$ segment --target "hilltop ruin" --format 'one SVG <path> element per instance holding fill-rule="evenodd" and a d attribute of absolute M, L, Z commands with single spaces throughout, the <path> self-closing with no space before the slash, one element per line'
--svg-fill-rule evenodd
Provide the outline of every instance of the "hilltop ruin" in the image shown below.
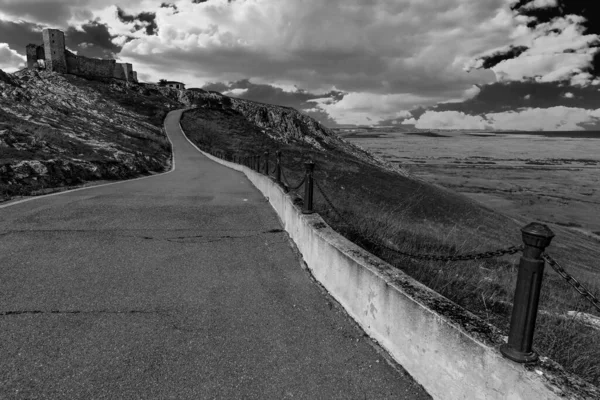
<path fill-rule="evenodd" d="M 43 45 L 30 44 L 26 46 L 27 63 L 28 69 L 38 69 L 40 68 L 61 73 L 65 73 L 88 77 L 100 77 L 121 79 L 130 82 L 138 82 L 137 76 L 137 72 L 133 71 L 132 64 L 126 63 L 119 63 L 114 60 L 95 59 L 76 55 L 66 49 L 64 33 L 56 29 L 45 29 L 42 31 Z"/>

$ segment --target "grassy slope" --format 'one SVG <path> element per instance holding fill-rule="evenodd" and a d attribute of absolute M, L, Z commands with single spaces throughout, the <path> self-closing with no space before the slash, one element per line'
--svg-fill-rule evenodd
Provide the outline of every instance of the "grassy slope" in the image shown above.
<path fill-rule="evenodd" d="M 285 174 L 292 186 L 303 177 L 303 162 L 310 157 L 316 163 L 315 176 L 334 204 L 353 226 L 348 226 L 330 209 L 316 190 L 315 208 L 331 226 L 343 235 L 499 328 L 507 335 L 519 254 L 496 259 L 461 262 L 417 262 L 374 246 L 371 241 L 390 241 L 403 251 L 442 254 L 487 251 L 522 243 L 519 230 L 524 224 L 485 208 L 465 197 L 439 187 L 398 175 L 367 163 L 335 148 L 318 151 L 303 142 L 287 144 L 270 138 L 238 113 L 231 110 L 197 109 L 184 114 L 181 124 L 191 140 L 206 149 L 224 150 L 227 154 L 248 155 L 270 151 L 272 163 L 275 150 L 281 150 L 284 155 Z M 558 318 L 555 314 L 573 310 L 599 314 L 556 274 L 546 270 L 539 308 L 547 313 L 539 315 L 534 342 L 536 350 L 560 363 L 568 370 L 599 386 L 600 383 L 600 333 L 573 319 Z M 563 246 L 552 250 L 558 260 L 571 260 L 570 246 Z M 600 294 L 596 273 L 583 275 L 585 284 Z M 579 256 L 584 265 L 599 255 L 593 252 Z M 577 268 L 572 274 L 586 271 Z"/>

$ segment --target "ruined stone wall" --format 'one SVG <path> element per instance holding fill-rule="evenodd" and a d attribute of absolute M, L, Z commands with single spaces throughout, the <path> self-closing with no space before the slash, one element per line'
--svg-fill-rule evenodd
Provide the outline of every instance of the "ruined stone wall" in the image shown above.
<path fill-rule="evenodd" d="M 119 79 L 126 80 L 127 80 L 127 77 L 125 69 L 123 63 L 116 63 L 114 68 L 112 77 Z"/>
<path fill-rule="evenodd" d="M 29 69 L 34 69 L 37 65 L 37 50 L 38 46 L 33 44 L 30 44 L 26 46 L 27 65 Z"/>
<path fill-rule="evenodd" d="M 105 60 L 88 58 L 83 56 L 78 56 L 66 50 L 68 73 L 72 74 L 91 77 L 113 77 L 116 64 L 116 60 Z"/>
<path fill-rule="evenodd" d="M 116 63 L 115 71 L 113 77 L 131 82 L 137 82 L 137 74 L 133 70 L 132 64 L 128 63 Z"/>
<path fill-rule="evenodd" d="M 65 49 L 65 43 L 64 34 L 62 31 L 54 29 L 44 29 L 42 32 L 45 53 L 46 67 L 49 70 L 61 73 L 67 73 L 67 67 Z"/>
<path fill-rule="evenodd" d="M 137 73 L 133 71 L 132 64 L 128 63 L 118 63 L 114 60 L 109 60 L 95 59 L 76 55 L 65 49 L 65 37 L 62 31 L 54 29 L 44 29 L 42 33 L 43 39 L 43 45 L 30 44 L 26 46 L 27 62 L 28 69 L 35 69 L 40 63 L 45 68 L 49 70 L 61 73 L 68 73 L 88 77 L 95 77 L 114 78 L 124 80 L 131 82 L 137 82 Z M 44 60 L 41 63 L 37 60 Z"/>
<path fill-rule="evenodd" d="M 41 45 L 30 44 L 26 46 L 27 65 L 28 69 L 35 69 L 38 67 L 45 67 L 45 52 L 44 47 L 45 46 Z"/>

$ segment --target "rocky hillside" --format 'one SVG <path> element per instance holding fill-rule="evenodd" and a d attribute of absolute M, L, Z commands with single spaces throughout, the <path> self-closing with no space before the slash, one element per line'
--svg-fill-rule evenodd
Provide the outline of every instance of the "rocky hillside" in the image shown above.
<path fill-rule="evenodd" d="M 180 103 L 160 95 L 142 94 L 132 90 L 125 83 L 88 81 L 74 76 L 24 70 L 16 74 L 6 74 L 0 70 L 0 198 L 43 192 L 48 188 L 79 184 L 85 181 L 96 180 L 122 179 L 166 170 L 170 159 L 170 145 L 161 128 L 162 120 L 168 109 L 181 107 Z"/>
<path fill-rule="evenodd" d="M 111 79 L 89 80 L 71 75 L 62 75 L 51 72 L 22 70 L 14 74 L 6 74 L 0 70 L 0 201 L 19 195 L 43 193 L 58 187 L 77 185 L 88 181 L 122 179 L 168 170 L 170 159 L 170 145 L 161 128 L 163 119 L 169 110 L 180 108 L 198 108 L 227 111 L 243 118 L 265 135 L 283 143 L 302 142 L 320 150 L 333 149 L 350 153 L 364 160 L 401 172 L 398 168 L 390 165 L 340 138 L 332 131 L 308 116 L 292 108 L 259 103 L 225 96 L 219 93 L 196 89 L 182 91 L 150 84 L 134 84 Z"/>
<path fill-rule="evenodd" d="M 177 100 L 191 107 L 199 107 L 206 108 L 232 110 L 242 115 L 247 121 L 261 129 L 268 137 L 285 143 L 304 142 L 319 150 L 336 149 L 353 155 L 363 160 L 380 166 L 398 173 L 404 176 L 408 175 L 405 171 L 367 152 L 361 148 L 344 140 L 332 130 L 322 125 L 311 117 L 292 108 L 229 97 L 215 92 L 209 92 L 199 89 L 185 91 Z"/>

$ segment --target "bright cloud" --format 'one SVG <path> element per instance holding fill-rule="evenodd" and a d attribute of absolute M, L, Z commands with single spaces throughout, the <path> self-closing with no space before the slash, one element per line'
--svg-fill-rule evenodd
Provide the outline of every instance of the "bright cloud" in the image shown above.
<path fill-rule="evenodd" d="M 433 104 L 440 99 L 428 99 L 413 95 L 407 94 L 385 95 L 369 93 L 361 93 L 353 92 L 345 95 L 342 100 L 336 101 L 331 98 L 324 98 L 308 100 L 317 104 L 319 108 L 325 111 L 340 124 L 370 124 L 377 123 L 385 119 L 402 118 L 406 118 L 410 117 L 409 109 L 413 108 L 418 104 L 426 103 Z"/>
<path fill-rule="evenodd" d="M 600 109 L 592 110 L 559 106 L 545 109 L 534 108 L 498 113 L 491 113 L 480 116 L 467 115 L 461 112 L 451 111 L 437 112 L 429 110 L 416 121 L 416 128 L 423 129 L 486 129 L 505 130 L 558 131 L 565 130 L 585 130 L 583 125 L 600 123 Z"/>
<path fill-rule="evenodd" d="M 147 81 L 166 79 L 182 81 L 189 87 L 247 80 L 272 88 L 223 87 L 227 94 L 249 98 L 256 95 L 271 101 L 298 96 L 297 100 L 288 102 L 342 124 L 368 124 L 397 119 L 427 125 L 480 127 L 507 123 L 499 116 L 475 116 L 465 107 L 466 113 L 429 111 L 414 120 L 406 110 L 446 103 L 477 102 L 486 85 L 498 81 L 566 82 L 565 92 L 580 93 L 576 90 L 600 83 L 598 74 L 591 69 L 600 39 L 589 27 L 591 22 L 573 12 L 546 19 L 533 16 L 532 12 L 548 13 L 559 6 L 558 0 L 532 0 L 513 12 L 510 7 L 524 2 L 513 0 L 447 0 L 443 1 L 387 0 L 306 0 L 300 1 L 260 0 L 211 0 L 200 2 L 189 0 L 168 0 L 173 6 L 161 6 L 164 0 L 118 0 L 111 5 L 104 0 L 0 0 L 0 37 L 6 31 L 1 22 L 23 20 L 37 28 L 47 26 L 70 30 L 70 38 L 79 44 L 79 54 L 112 54 L 121 61 L 133 63 L 141 78 Z M 14 69 L 23 62 L 24 44 L 13 39 L 8 47 L 1 48 L 0 66 Z M 580 106 L 580 94 L 563 103 Z M 27 29 L 12 26 L 13 37 L 23 37 L 14 29 Z M 565 117 L 578 118 L 579 114 L 566 112 Z M 535 93 L 528 105 L 537 106 Z M 560 123 L 552 120 L 547 123 L 554 126 Z M 517 95 L 521 101 L 526 93 Z"/>
<path fill-rule="evenodd" d="M 17 71 L 22 65 L 26 63 L 26 57 L 19 55 L 16 51 L 11 49 L 6 43 L 0 43 L 0 69 L 10 73 Z"/>
<path fill-rule="evenodd" d="M 247 92 L 249 90 L 247 89 L 240 88 L 237 88 L 233 89 L 223 93 L 224 94 L 229 95 L 238 96 Z"/>
<path fill-rule="evenodd" d="M 600 35 L 586 34 L 585 18 L 575 15 L 567 15 L 547 22 L 538 24 L 531 28 L 526 25 L 532 18 L 513 19 L 519 23 L 509 35 L 511 45 L 506 45 L 484 52 L 481 57 L 468 61 L 465 65 L 465 70 L 485 68 L 485 61 L 492 59 L 500 54 L 507 54 L 504 60 L 499 60 L 490 69 L 495 73 L 497 81 L 521 81 L 529 78 L 533 78 L 540 82 L 553 82 L 572 79 L 573 84 L 584 86 L 589 84 L 593 78 L 589 73 L 581 72 L 591 65 L 594 55 L 599 50 L 593 46 L 600 45 Z M 528 3 L 527 8 L 540 8 L 556 6 L 556 1 L 542 0 Z M 511 46 L 525 48 L 517 56 L 511 55 Z"/>

